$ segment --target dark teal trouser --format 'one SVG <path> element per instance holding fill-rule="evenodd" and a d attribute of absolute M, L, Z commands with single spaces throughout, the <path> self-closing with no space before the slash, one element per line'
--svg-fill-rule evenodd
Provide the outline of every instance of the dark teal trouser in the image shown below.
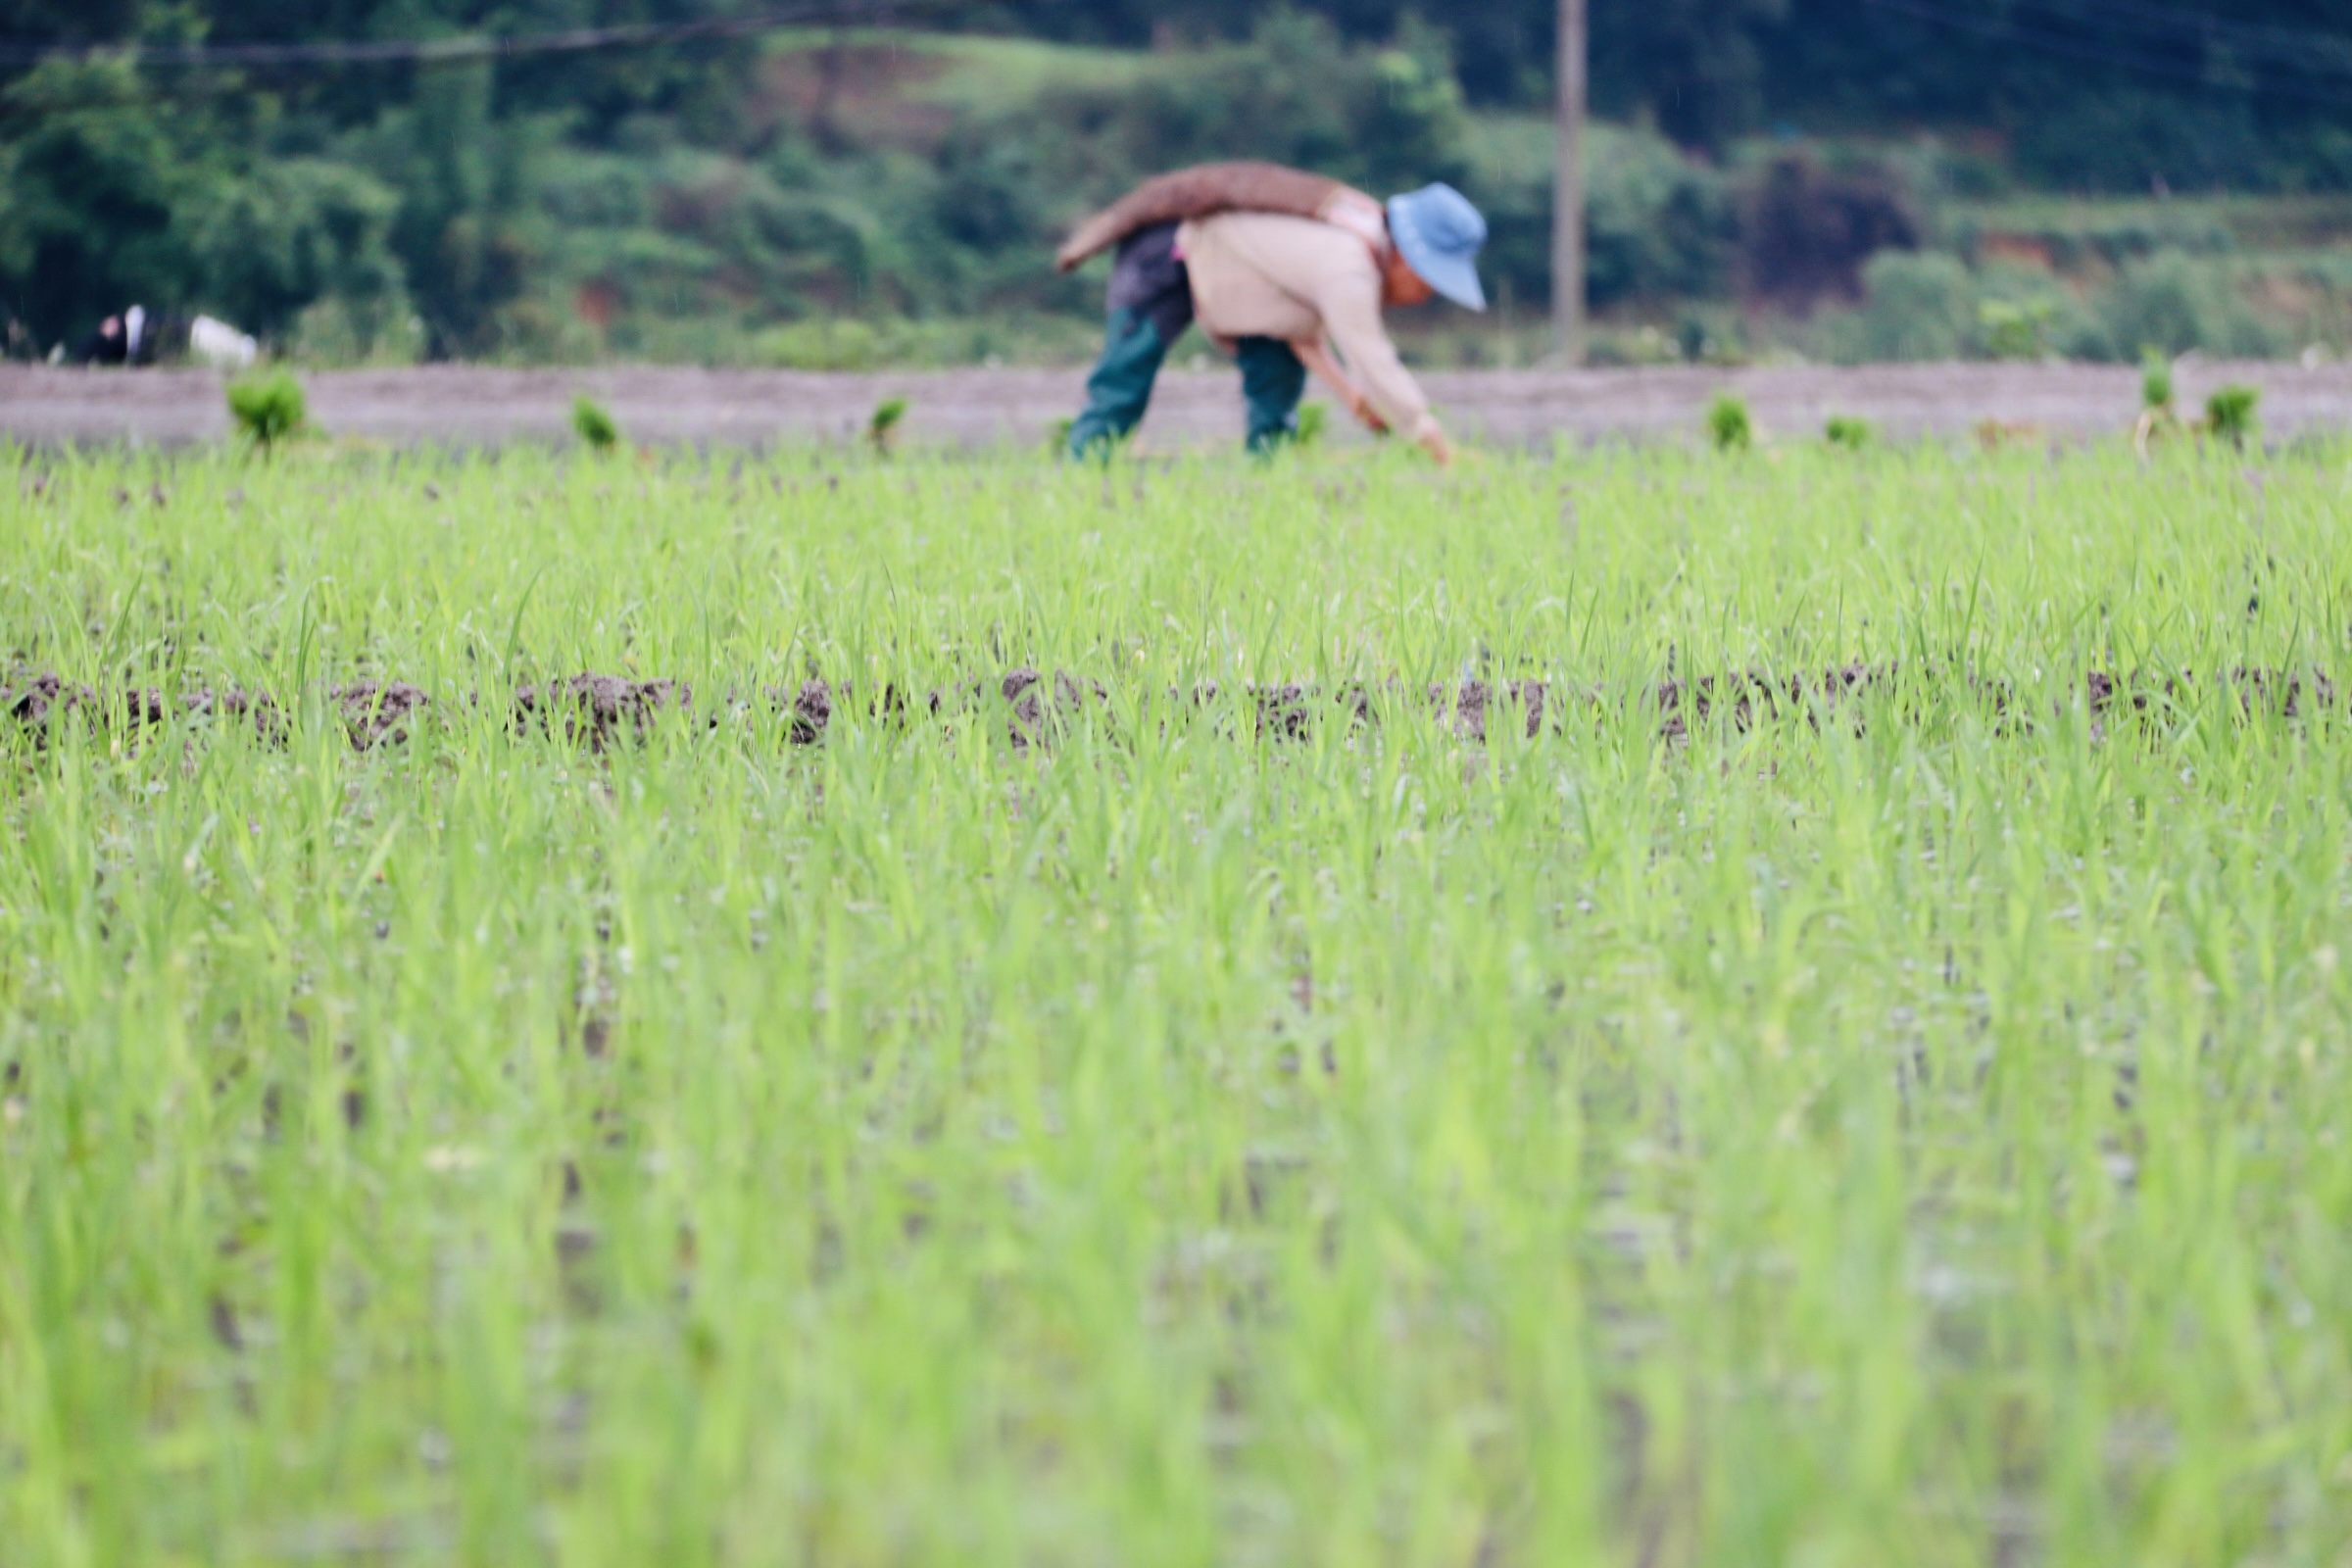
<path fill-rule="evenodd" d="M 1133 308 L 1115 307 L 1110 311 L 1104 350 L 1087 380 L 1088 405 L 1071 425 L 1068 450 L 1074 458 L 1106 451 L 1128 435 L 1144 416 L 1155 379 L 1169 346 L 1152 318 Z"/>
<path fill-rule="evenodd" d="M 1087 409 L 1072 422 L 1068 448 L 1073 458 L 1103 453 L 1140 423 L 1169 346 L 1156 323 L 1134 310 L 1120 307 L 1111 311 L 1104 349 L 1087 381 Z M 1297 410 L 1305 386 L 1306 368 L 1290 345 L 1278 339 L 1252 336 L 1239 339 L 1236 345 L 1246 406 L 1246 447 L 1251 454 L 1264 455 L 1297 435 Z"/>
<path fill-rule="evenodd" d="M 1071 425 L 1068 449 L 1074 458 L 1106 452 L 1141 422 L 1165 355 L 1194 319 L 1188 270 L 1175 252 L 1177 224 L 1170 222 L 1140 229 L 1120 244 L 1108 289 L 1108 320 L 1104 350 L 1088 380 L 1088 404 Z M 1248 449 L 1262 454 L 1297 434 L 1297 406 L 1306 380 L 1303 365 L 1288 344 L 1272 338 L 1247 337 L 1236 343 L 1248 412 Z"/>
<path fill-rule="evenodd" d="M 1237 353 L 1247 409 L 1247 450 L 1261 456 L 1297 437 L 1298 410 L 1306 383 L 1305 366 L 1289 344 L 1274 338 L 1252 336 L 1237 340 Z"/>

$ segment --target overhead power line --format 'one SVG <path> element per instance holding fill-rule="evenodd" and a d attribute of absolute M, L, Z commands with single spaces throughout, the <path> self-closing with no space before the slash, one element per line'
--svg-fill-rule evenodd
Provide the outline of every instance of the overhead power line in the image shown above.
<path fill-rule="evenodd" d="M 2297 75 L 2268 72 L 2258 80 L 2233 81 L 2211 74 L 2200 62 L 2168 52 L 2145 38 L 2102 37 L 2054 29 L 2048 23 L 1993 16 L 1927 0 L 1866 0 L 1876 9 L 2042 52 L 2131 70 L 2208 89 L 2288 97 L 2319 103 L 2352 105 L 2352 58 L 2328 58 L 2335 51 L 2352 51 L 2352 42 L 2341 35 L 2311 35 L 2290 68 Z M 2325 51 L 2313 46 L 2322 38 L 2332 48 Z M 2337 83 L 2308 78 L 2335 76 Z M 2191 40 L 2177 39 L 2176 48 Z"/>
<path fill-rule="evenodd" d="M 882 24 L 896 15 L 935 15 L 961 8 L 961 0 L 894 0 L 886 12 L 872 5 L 828 4 L 667 24 L 648 24 L 575 29 L 522 36 L 463 36 L 433 39 L 159 45 L 134 41 L 75 47 L 0 46 L 0 65 L 28 66 L 51 62 L 83 63 L 122 57 L 140 65 L 220 69 L 384 64 L 444 64 L 596 51 L 657 47 L 707 39 L 744 36 L 795 26 L 858 23 Z"/>
<path fill-rule="evenodd" d="M 2340 59 L 2352 58 L 2352 34 L 2266 24 L 2246 23 L 2139 0 L 2026 0 L 2064 17 L 2082 20 L 2076 13 L 2085 12 L 2110 18 L 2111 23 L 2151 37 L 2160 36 L 2183 43 L 2223 43 L 2233 49 L 2274 54 L 2296 64 L 2305 63 L 2312 52 L 2331 53 Z"/>
<path fill-rule="evenodd" d="M 2044 12 L 2047 23 L 2064 27 L 2088 27 L 2098 33 L 2168 48 L 2201 53 L 2218 48 L 2240 60 L 2267 60 L 2296 72 L 2352 74 L 2352 34 L 2257 24 L 2241 24 L 2137 0 L 2019 0 L 2019 10 Z"/>

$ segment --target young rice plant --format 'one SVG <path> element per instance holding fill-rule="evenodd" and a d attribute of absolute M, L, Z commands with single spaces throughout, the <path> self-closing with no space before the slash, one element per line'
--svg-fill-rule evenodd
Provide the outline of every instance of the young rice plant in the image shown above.
<path fill-rule="evenodd" d="M 2333 1563 L 2352 1538 L 2352 740 L 2344 448 L 2249 458 L 2184 441 L 2149 454 L 1787 446 L 1754 466 L 1664 451 L 1488 461 L 1442 476 L 1392 451 L 1100 466 L 866 452 L 668 454 L 622 470 L 555 453 L 10 456 L 0 520 L 0 1557 L 32 1568 L 363 1557 L 422 1564 Z M 598 732 L 553 682 L 587 672 L 692 687 Z"/>
<path fill-rule="evenodd" d="M 619 427 L 607 407 L 586 393 L 575 395 L 570 421 L 575 435 L 591 451 L 600 455 L 609 454 L 616 449 L 620 440 Z"/>
<path fill-rule="evenodd" d="M 302 433 L 308 426 L 307 400 L 301 384 L 292 372 L 282 368 L 252 372 L 227 383 L 225 396 L 235 431 L 254 449 L 267 457 L 282 442 Z"/>
<path fill-rule="evenodd" d="M 1706 412 L 1705 424 L 1710 443 L 1720 452 L 1744 452 L 1753 442 L 1754 433 L 1752 417 L 1744 399 L 1730 390 L 1715 395 Z"/>

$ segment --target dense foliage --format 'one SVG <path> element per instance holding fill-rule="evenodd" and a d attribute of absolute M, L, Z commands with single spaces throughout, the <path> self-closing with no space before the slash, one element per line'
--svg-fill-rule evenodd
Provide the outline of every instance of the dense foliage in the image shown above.
<path fill-rule="evenodd" d="M 2352 177 L 2352 133 L 2342 128 L 2342 104 L 2352 93 L 2352 40 L 2340 7 L 2319 0 L 2168 0 L 2161 6 L 2120 6 L 2096 0 L 1589 0 L 1592 91 L 1602 114 L 1654 121 L 1683 143 L 1715 147 L 1778 122 L 1825 124 L 1974 123 L 2015 137 L 2029 178 L 2134 189 L 2160 174 L 2174 184 L 2342 184 Z M 1430 6 L 1407 0 L 1303 0 L 1353 38 L 1385 38 L 1415 15 L 1431 17 L 1452 40 L 1471 99 L 1530 106 L 1547 101 L 1557 0 L 1494 0 L 1477 5 Z M 1054 35 L 1136 45 L 1166 33 L 1227 36 L 1247 29 L 1262 9 L 1249 0 L 1114 0 L 1075 6 L 1064 0 L 1007 0 L 1000 11 Z"/>
<path fill-rule="evenodd" d="M 1445 176 L 1464 185 L 1495 220 L 1489 268 L 1504 305 L 1540 306 L 1548 294 L 1549 137 L 1538 111 L 1547 91 L 1551 0 L 1458 8 L 1433 21 L 1378 0 L 1278 7 L 1015 2 L 921 11 L 916 20 L 965 34 L 765 33 L 499 62 L 188 66 L 120 54 L 17 62 L 0 71 L 0 302 L 17 354 L 71 341 L 133 299 L 165 313 L 207 310 L 324 359 L 627 353 L 831 365 L 888 358 L 973 358 L 1079 325 L 1095 311 L 1091 286 L 1048 274 L 1041 251 L 1069 217 L 1152 171 L 1198 158 L 1252 154 L 1314 166 L 1381 190 Z M 1591 303 L 1667 313 L 1736 296 L 1796 313 L 1865 301 L 1864 264 L 1882 248 L 1968 250 L 1931 221 L 1936 198 L 2016 189 L 2330 191 L 2352 184 L 2352 141 L 2324 102 L 2331 70 L 2352 70 L 2316 8 L 2260 0 L 2212 17 L 2201 44 L 2090 27 L 2084 0 L 2009 0 L 1988 37 L 1952 24 L 1938 0 L 1888 8 L 1851 0 L 1594 0 L 1592 79 L 1605 125 L 1590 161 Z M 728 14 L 731 0 L 310 1 L 13 0 L 0 38 L 20 51 L 126 41 L 272 43 L 532 34 L 585 24 L 684 23 Z M 2107 304 L 2082 302 L 2036 339 L 2093 353 L 2117 342 Z M 1931 324 L 1920 341 L 1990 341 L 1969 318 L 2003 292 L 1977 271 L 1951 333 Z M 1939 152 L 1853 158 L 1837 147 L 1897 141 L 1934 128 Z M 1019 34 L 1148 49 L 1034 49 Z M 2133 247 L 2098 273 L 2103 287 L 2159 245 Z M 1692 317 L 1676 329 L 1687 353 L 1717 329 Z M 1877 339 L 1849 324 L 1829 353 Z"/>

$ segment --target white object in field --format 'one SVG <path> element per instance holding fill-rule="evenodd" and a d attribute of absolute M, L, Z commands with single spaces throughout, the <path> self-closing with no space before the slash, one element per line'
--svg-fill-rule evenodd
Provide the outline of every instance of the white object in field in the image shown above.
<path fill-rule="evenodd" d="M 256 338 L 215 318 L 200 315 L 190 324 L 189 346 L 191 357 L 214 368 L 241 369 L 251 367 L 259 356 Z"/>
<path fill-rule="evenodd" d="M 146 316 L 143 306 L 135 304 L 130 306 L 124 316 L 125 335 L 125 364 L 135 363 L 143 340 Z"/>

